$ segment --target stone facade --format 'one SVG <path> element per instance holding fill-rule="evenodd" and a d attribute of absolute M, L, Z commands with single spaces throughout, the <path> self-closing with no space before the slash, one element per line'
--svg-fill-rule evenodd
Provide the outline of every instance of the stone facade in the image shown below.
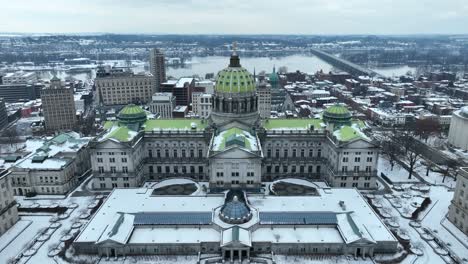
<path fill-rule="evenodd" d="M 131 72 L 126 72 L 119 70 L 100 69 L 95 80 L 96 89 L 101 103 L 106 106 L 119 105 L 124 105 L 132 103 L 147 103 L 151 102 L 152 96 L 154 93 L 154 79 L 152 75 L 148 74 L 135 74 Z"/>
<path fill-rule="evenodd" d="M 158 114 L 160 118 L 166 119 L 171 118 L 172 118 L 172 111 L 175 109 L 176 105 L 175 97 L 170 93 L 157 93 L 153 94 L 151 103 L 149 104 L 150 110 L 153 114 Z"/>
<path fill-rule="evenodd" d="M 449 207 L 448 219 L 463 232 L 468 235 L 468 168 L 466 167 L 461 168 L 457 178 L 457 181 L 455 189 L 454 196 Z"/>
<path fill-rule="evenodd" d="M 51 81 L 50 85 L 42 89 L 41 94 L 42 105 L 43 111 L 46 130 L 51 131 L 71 130 L 75 127 L 77 119 L 73 93 L 73 89 L 63 86 L 59 78 L 54 77 Z"/>
<path fill-rule="evenodd" d="M 15 198 L 14 200 L 11 183 L 9 180 L 9 171 L 1 171 L 0 174 L 0 217 L 0 236 L 3 234 L 12 226 L 17 222 L 19 218 Z"/>

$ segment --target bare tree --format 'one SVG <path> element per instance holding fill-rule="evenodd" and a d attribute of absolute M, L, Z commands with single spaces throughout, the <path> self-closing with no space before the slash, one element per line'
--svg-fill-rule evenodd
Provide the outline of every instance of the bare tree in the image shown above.
<path fill-rule="evenodd" d="M 414 134 L 415 130 L 409 127 L 400 132 L 395 134 L 393 139 L 395 144 L 397 144 L 404 150 L 402 154 L 404 158 L 408 165 L 408 179 L 411 179 L 417 167 L 422 156 L 422 152 L 421 147 L 418 142 L 414 138 Z"/>
<path fill-rule="evenodd" d="M 395 163 L 396 163 L 398 156 L 402 154 L 402 152 L 400 146 L 396 144 L 395 143 L 392 139 L 388 138 L 384 138 L 380 143 L 382 149 L 382 153 L 388 160 L 391 166 L 391 170 L 393 171 Z"/>
<path fill-rule="evenodd" d="M 429 136 L 434 135 L 440 135 L 440 134 L 442 130 L 441 126 L 438 121 L 431 118 L 428 118 L 424 119 L 420 119 L 416 120 L 415 125 L 416 129 L 415 130 L 415 134 L 419 136 L 420 138 L 425 140 L 426 143 L 429 137 Z"/>
<path fill-rule="evenodd" d="M 459 164 L 456 160 L 452 159 L 448 159 L 447 161 L 446 159 L 445 165 L 444 163 L 445 169 L 442 181 L 444 184 L 446 177 L 450 174 L 450 170 L 451 171 L 455 172 L 455 178 L 456 176 L 458 166 L 459 168 Z"/>
<path fill-rule="evenodd" d="M 18 140 L 18 133 L 15 127 L 10 127 L 3 131 L 2 136 L 8 138 L 8 141 L 11 147 L 12 145 L 13 147 L 13 143 L 16 143 Z"/>

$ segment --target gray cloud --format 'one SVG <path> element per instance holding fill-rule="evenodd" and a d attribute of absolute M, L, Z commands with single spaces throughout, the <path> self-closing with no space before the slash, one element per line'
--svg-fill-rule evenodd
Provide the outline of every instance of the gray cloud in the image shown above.
<path fill-rule="evenodd" d="M 464 0 L 291 0 L 286 1 L 268 0 L 98 0 L 0 0 L 2 11 L 2 23 L 0 23 L 0 32 L 50 32 L 54 33 L 83 32 L 144 33 L 208 33 L 243 34 L 255 33 L 276 34 L 384 34 L 443 33 L 468 33 L 468 3 Z"/>

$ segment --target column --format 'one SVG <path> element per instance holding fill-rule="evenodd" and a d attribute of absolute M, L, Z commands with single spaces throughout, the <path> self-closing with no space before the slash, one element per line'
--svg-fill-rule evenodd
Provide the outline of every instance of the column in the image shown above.
<path fill-rule="evenodd" d="M 239 262 L 242 263 L 242 250 L 238 250 L 239 258 Z"/>
<path fill-rule="evenodd" d="M 106 248 L 106 251 L 107 259 L 109 259 L 109 248 Z"/>
<path fill-rule="evenodd" d="M 247 249 L 247 260 L 250 261 L 250 249 Z"/>
<path fill-rule="evenodd" d="M 234 256 L 233 252 L 234 252 L 231 248 L 230 252 L 230 256 L 231 264 L 233 261 L 233 257 L 234 259 L 233 254 Z"/>

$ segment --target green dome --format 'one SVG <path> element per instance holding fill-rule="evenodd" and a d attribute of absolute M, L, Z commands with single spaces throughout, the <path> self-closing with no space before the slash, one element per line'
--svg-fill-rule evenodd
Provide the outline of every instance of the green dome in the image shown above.
<path fill-rule="evenodd" d="M 230 66 L 222 70 L 217 74 L 216 81 L 215 91 L 223 93 L 236 93 L 255 92 L 255 82 L 252 75 L 244 68 L 240 66 L 238 55 L 232 55 Z"/>
<path fill-rule="evenodd" d="M 125 106 L 119 113 L 117 119 L 118 117 L 119 122 L 123 124 L 142 123 L 146 121 L 146 114 L 144 110 L 140 107 L 136 105 L 132 104 Z"/>
<path fill-rule="evenodd" d="M 328 123 L 331 123 L 342 124 L 342 125 L 350 123 L 352 115 L 346 107 L 338 104 L 336 104 L 332 106 L 328 108 L 327 108 L 323 114 L 323 120 Z"/>

